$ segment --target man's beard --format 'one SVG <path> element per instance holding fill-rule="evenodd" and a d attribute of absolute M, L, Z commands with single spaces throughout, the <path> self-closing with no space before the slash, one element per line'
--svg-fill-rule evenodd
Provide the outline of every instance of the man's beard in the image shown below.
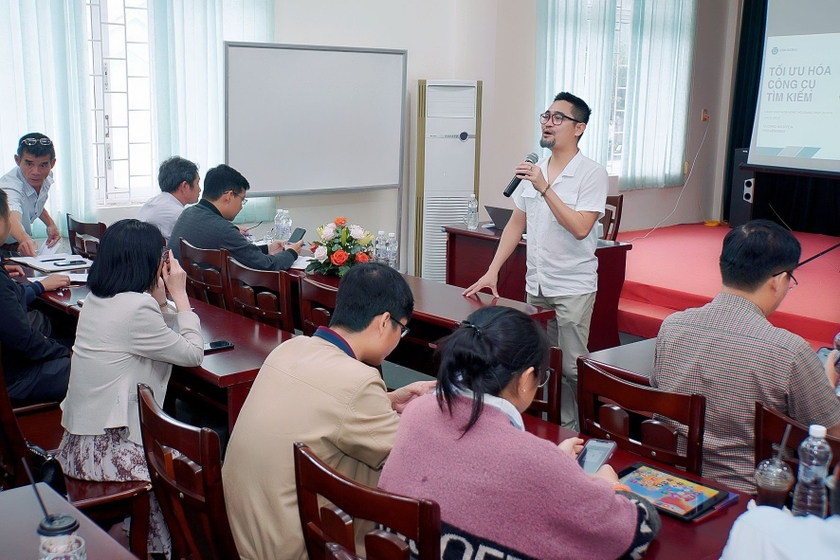
<path fill-rule="evenodd" d="M 552 138 L 548 139 L 541 138 L 539 144 L 541 148 L 552 149 L 555 145 L 556 141 L 555 138 L 551 137 Z"/>

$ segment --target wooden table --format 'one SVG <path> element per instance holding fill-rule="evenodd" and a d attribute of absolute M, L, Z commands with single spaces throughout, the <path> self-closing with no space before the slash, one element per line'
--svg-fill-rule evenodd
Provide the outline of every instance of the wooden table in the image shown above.
<path fill-rule="evenodd" d="M 591 352 L 619 345 L 617 314 L 620 295 L 625 278 L 627 252 L 633 247 L 629 244 L 599 240 L 596 255 L 598 262 L 598 288 L 592 316 L 588 347 Z M 446 283 L 464 288 L 470 286 L 486 272 L 498 246 L 501 234 L 499 230 L 480 227 L 474 232 L 460 226 L 444 226 L 447 237 Z M 503 297 L 525 302 L 526 240 L 520 240 L 514 252 L 505 263 L 500 271 L 498 285 L 499 294 Z"/>
<path fill-rule="evenodd" d="M 38 558 L 39 543 L 38 526 L 44 516 L 38 504 L 33 490 L 30 485 L 0 492 L 0 557 L 11 559 Z M 88 560 L 136 560 L 136 557 L 81 512 L 65 500 L 45 483 L 38 483 L 38 489 L 49 513 L 64 513 L 72 516 L 81 524 L 77 534 L 85 540 Z"/>
<path fill-rule="evenodd" d="M 652 373 L 656 339 L 653 338 L 590 353 L 588 357 L 594 362 L 611 367 L 610 371 L 622 378 L 632 382 L 644 385 L 650 385 L 650 380 Z"/>
<path fill-rule="evenodd" d="M 739 493 L 739 500 L 734 504 L 699 521 L 686 523 L 662 514 L 662 528 L 656 539 L 651 543 L 645 558 L 652 559 L 710 560 L 719 558 L 735 519 L 745 511 L 750 496 Z M 573 431 L 526 414 L 523 417 L 526 430 L 533 434 L 556 443 L 579 434 Z M 617 473 L 641 460 L 640 456 L 617 448 L 609 463 Z M 712 481 L 681 472 L 670 466 L 655 461 L 644 459 L 645 463 L 663 470 L 675 473 L 682 477 L 717 487 L 722 486 Z"/>

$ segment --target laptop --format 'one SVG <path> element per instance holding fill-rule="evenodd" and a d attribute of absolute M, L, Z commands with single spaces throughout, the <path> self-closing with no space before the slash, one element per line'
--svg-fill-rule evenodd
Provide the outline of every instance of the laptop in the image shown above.
<path fill-rule="evenodd" d="M 485 205 L 484 207 L 493 222 L 492 226 L 494 229 L 503 230 L 512 216 L 513 210 L 511 209 L 491 206 Z"/>

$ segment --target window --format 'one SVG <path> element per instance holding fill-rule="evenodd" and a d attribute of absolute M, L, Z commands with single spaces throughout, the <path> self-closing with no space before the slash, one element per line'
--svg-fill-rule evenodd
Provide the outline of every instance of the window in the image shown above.
<path fill-rule="evenodd" d="M 88 0 L 87 7 L 90 25 L 88 31 L 88 64 L 92 85 L 92 126 L 96 156 L 95 171 L 95 186 L 98 205 L 123 205 L 143 202 L 155 194 L 157 190 L 154 171 L 157 167 L 153 157 L 151 77 L 147 0 Z"/>
<path fill-rule="evenodd" d="M 605 167 L 612 174 L 619 174 L 621 167 L 622 150 L 624 135 L 625 110 L 627 98 L 627 84 L 632 14 L 632 0 L 617 0 L 615 23 L 614 63 L 614 88 L 612 110 L 610 115 L 608 159 Z"/>

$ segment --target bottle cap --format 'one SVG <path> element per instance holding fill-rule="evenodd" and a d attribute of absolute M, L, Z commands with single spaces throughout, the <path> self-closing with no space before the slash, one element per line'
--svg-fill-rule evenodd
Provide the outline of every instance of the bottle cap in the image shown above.
<path fill-rule="evenodd" d="M 75 518 L 66 514 L 50 514 L 40 522 L 37 533 L 46 537 L 64 535 L 68 535 L 78 530 L 79 524 Z"/>
<path fill-rule="evenodd" d="M 813 424 L 815 425 L 810 425 L 809 430 L 809 436 L 820 438 L 825 438 L 827 431 L 825 426 L 819 425 Z"/>
<path fill-rule="evenodd" d="M 395 237 L 395 233 L 392 232 L 387 235 L 390 237 Z"/>
<path fill-rule="evenodd" d="M 383 235 L 385 235 L 385 231 L 383 230 L 379 230 L 377 233 L 377 235 L 385 236 Z"/>

